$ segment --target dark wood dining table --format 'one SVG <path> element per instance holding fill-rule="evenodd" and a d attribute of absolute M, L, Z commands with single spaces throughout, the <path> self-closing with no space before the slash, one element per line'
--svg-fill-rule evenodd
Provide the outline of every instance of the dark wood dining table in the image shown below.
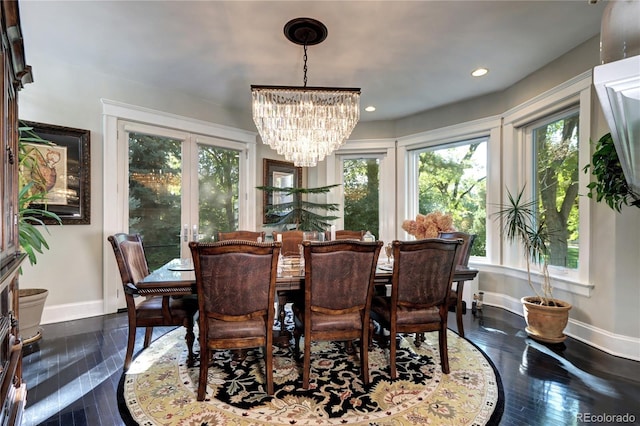
<path fill-rule="evenodd" d="M 136 284 L 140 295 L 188 295 L 197 293 L 195 273 L 190 259 L 174 259 L 152 273 Z M 276 292 L 300 290 L 304 281 L 304 273 L 285 271 L 277 276 Z M 453 282 L 461 282 L 473 280 L 478 273 L 477 269 L 461 266 L 457 266 Z M 376 271 L 376 282 L 380 285 L 389 285 L 392 276 L 391 267 L 381 262 Z"/>
<path fill-rule="evenodd" d="M 152 273 L 136 284 L 139 295 L 176 296 L 197 294 L 196 280 L 191 259 L 173 259 Z M 277 275 L 276 289 L 278 304 L 278 311 L 276 315 L 280 322 L 280 329 L 278 335 L 273 337 L 277 345 L 285 346 L 289 344 L 290 335 L 285 329 L 284 324 L 285 314 L 284 305 L 290 298 L 291 292 L 302 289 L 304 278 L 304 271 L 299 268 L 285 269 Z M 375 279 L 377 287 L 385 286 L 384 292 L 388 295 L 392 276 L 392 266 L 387 263 L 378 263 Z M 477 276 L 478 270 L 463 266 L 457 266 L 453 281 L 458 283 L 458 290 L 467 281 L 472 280 Z"/>

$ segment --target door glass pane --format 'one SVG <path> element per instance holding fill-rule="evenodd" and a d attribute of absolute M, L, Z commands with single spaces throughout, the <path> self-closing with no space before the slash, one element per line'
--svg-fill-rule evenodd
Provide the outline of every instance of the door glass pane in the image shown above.
<path fill-rule="evenodd" d="M 206 145 L 198 145 L 198 156 L 199 160 L 198 173 L 199 207 L 199 241 L 212 241 L 219 231 L 230 231 L 238 229 L 239 211 L 239 151 Z"/>
<path fill-rule="evenodd" d="M 367 159 L 351 159 L 343 161 L 344 208 L 344 229 L 351 230 L 369 230 L 378 240 L 380 236 L 379 229 L 379 159 L 373 158 Z"/>
<path fill-rule="evenodd" d="M 486 256 L 486 164 L 487 160 L 486 141 L 475 141 L 430 149 L 420 153 L 419 158 L 419 174 L 418 178 L 419 198 L 419 213 L 426 214 L 437 211 L 450 214 L 453 219 L 453 224 L 456 230 L 477 235 L 473 245 L 471 254 L 475 256 Z"/>
<path fill-rule="evenodd" d="M 534 129 L 532 134 L 534 145 L 536 196 L 538 200 L 538 219 L 546 223 L 549 235 L 549 265 L 565 267 L 574 269 L 578 267 L 578 251 L 579 247 L 578 228 L 579 221 L 578 198 L 578 182 L 579 176 L 578 153 L 578 130 L 579 112 L 573 114 Z"/>
<path fill-rule="evenodd" d="M 164 137 L 135 133 L 129 133 L 129 232 L 142 234 L 149 268 L 153 271 L 172 259 L 180 257 L 181 197 L 182 174 L 181 165 L 181 141 Z"/>

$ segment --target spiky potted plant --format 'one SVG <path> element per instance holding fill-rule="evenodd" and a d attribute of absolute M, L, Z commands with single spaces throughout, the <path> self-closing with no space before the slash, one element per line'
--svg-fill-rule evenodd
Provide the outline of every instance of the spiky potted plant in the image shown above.
<path fill-rule="evenodd" d="M 29 126 L 19 126 L 19 174 L 18 219 L 19 243 L 22 250 L 26 253 L 31 265 L 36 265 L 38 255 L 50 249 L 43 231 L 49 233 L 43 218 L 51 219 L 58 224 L 62 223 L 58 215 L 48 210 L 34 206 L 46 205 L 47 188 L 45 183 L 46 179 L 42 174 L 39 166 L 43 160 L 42 155 L 35 145 L 47 145 L 51 143 L 38 136 Z M 41 336 L 40 322 L 45 302 L 48 295 L 48 290 L 43 288 L 27 288 L 19 290 L 20 331 L 23 339 L 23 344 L 28 344 L 39 340 Z"/>
<path fill-rule="evenodd" d="M 510 243 L 520 246 L 525 259 L 528 285 L 535 295 L 521 298 L 525 320 L 527 324 L 526 331 L 531 338 L 548 343 L 559 343 L 565 340 L 566 336 L 563 332 L 568 322 L 569 312 L 572 306 L 567 302 L 553 298 L 548 263 L 550 231 L 545 223 L 536 213 L 537 202 L 524 200 L 525 186 L 515 196 L 507 189 L 508 204 L 500 206 L 500 210 L 495 213 L 496 219 L 501 220 L 501 235 Z M 533 283 L 532 268 L 537 268 L 542 278 L 542 282 L 539 290 Z"/>

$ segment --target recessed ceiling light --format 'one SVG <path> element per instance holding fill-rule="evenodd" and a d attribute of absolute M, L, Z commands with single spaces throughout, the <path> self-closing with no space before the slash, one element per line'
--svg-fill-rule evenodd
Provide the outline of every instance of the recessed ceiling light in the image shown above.
<path fill-rule="evenodd" d="M 478 77 L 486 75 L 488 73 L 488 69 L 484 68 L 478 68 L 473 71 L 472 71 L 471 75 L 475 77 Z"/>
<path fill-rule="evenodd" d="M 365 109 L 365 111 L 370 112 L 372 112 L 376 110 L 375 106 L 367 106 Z"/>

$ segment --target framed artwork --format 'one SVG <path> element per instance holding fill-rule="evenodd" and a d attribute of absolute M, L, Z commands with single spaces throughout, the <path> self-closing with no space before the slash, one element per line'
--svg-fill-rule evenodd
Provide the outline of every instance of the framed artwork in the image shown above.
<path fill-rule="evenodd" d="M 57 214 L 64 225 L 81 224 L 90 224 L 90 168 L 91 164 L 90 149 L 90 131 L 86 130 L 33 122 L 21 121 L 20 126 L 30 127 L 35 134 L 51 144 L 34 143 L 27 141 L 21 141 L 30 149 L 39 150 L 38 160 L 39 164 L 38 169 L 40 176 L 45 178 L 47 191 L 44 204 L 33 207 L 47 210 Z M 46 224 L 53 224 L 58 223 L 48 218 L 41 218 Z"/>
<path fill-rule="evenodd" d="M 293 163 L 268 159 L 263 159 L 263 186 L 267 186 L 283 188 L 293 187 L 299 189 L 302 185 L 302 169 L 299 167 L 295 167 Z M 263 224 L 276 223 L 280 218 L 275 215 L 268 215 L 267 212 L 270 206 L 292 202 L 293 195 L 275 192 L 263 191 Z"/>

